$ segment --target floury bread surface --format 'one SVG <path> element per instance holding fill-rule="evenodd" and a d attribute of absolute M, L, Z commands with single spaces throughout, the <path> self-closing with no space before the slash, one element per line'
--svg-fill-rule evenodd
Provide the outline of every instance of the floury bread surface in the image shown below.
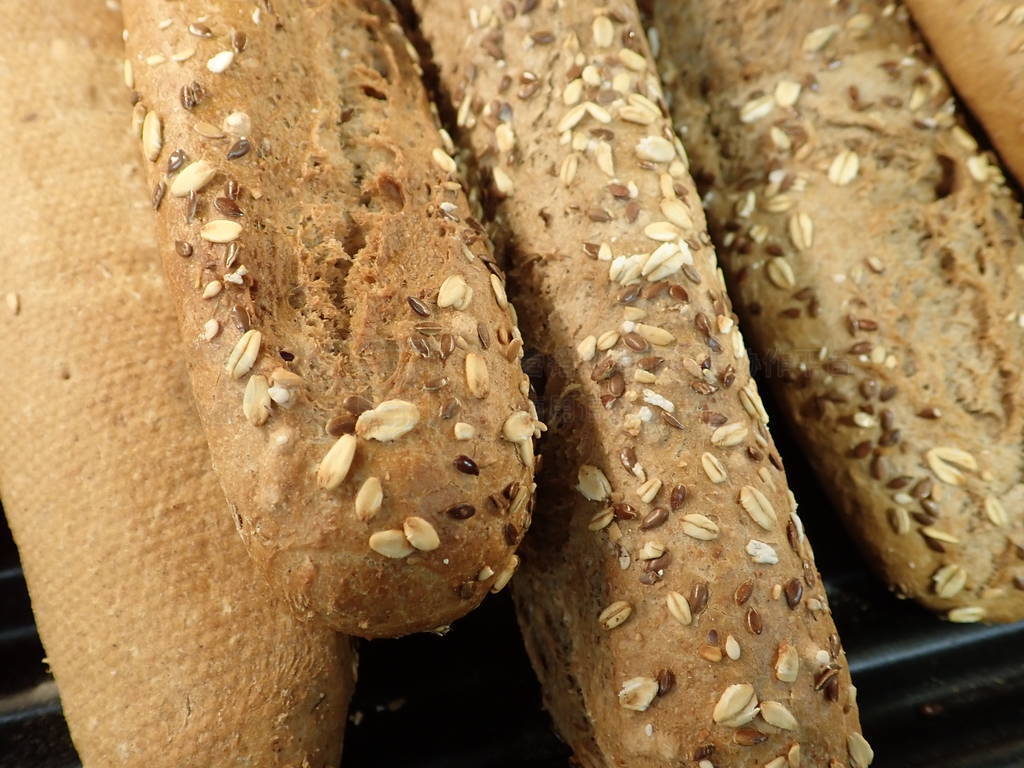
<path fill-rule="evenodd" d="M 415 57 L 385 1 L 342 2 L 283 0 L 262 4 L 126 0 L 127 74 L 140 95 L 137 115 L 154 198 L 164 265 L 177 307 L 194 389 L 215 465 L 245 542 L 256 563 L 299 614 L 361 636 L 390 636 L 447 625 L 506 583 L 517 563 L 513 553 L 529 521 L 535 422 L 519 360 L 522 345 L 487 238 L 468 210 L 456 169 L 430 108 Z"/>
<path fill-rule="evenodd" d="M 584 767 L 868 765 L 872 751 L 860 734 L 853 687 L 808 543 L 802 533 L 707 235 L 699 200 L 663 106 L 658 78 L 632 3 L 416 0 L 415 6 L 464 142 L 488 183 L 497 231 L 509 245 L 510 279 L 527 339 L 541 354 L 548 425 L 535 526 L 526 542 L 514 592 L 526 643 L 557 726 Z"/>
<path fill-rule="evenodd" d="M 85 768 L 297 768 L 337 768 L 355 660 L 348 638 L 297 622 L 262 584 L 235 533 L 192 404 L 173 314 L 160 271 L 136 144 L 127 133 L 131 108 L 122 85 L 121 17 L 101 0 L 63 0 L 47 3 L 45 13 L 34 0 L 8 0 L 0 5 L 0 45 L 13 55 L 0 70 L 0 136 L 8 182 L 0 225 L 7 238 L 0 264 L 0 344 L 10 352 L 2 365 L 7 396 L 0 403 L 0 494 L 19 550 L 49 668 L 55 676 L 71 735 Z"/>
<path fill-rule="evenodd" d="M 688 1 L 655 4 L 654 20 L 675 118 L 698 178 L 705 182 L 708 214 L 737 303 L 756 350 L 769 361 L 781 401 L 821 478 L 868 558 L 892 586 L 955 621 L 1008 621 L 1024 618 L 1024 485 L 1021 466 L 1024 347 L 1024 247 L 1019 210 L 997 168 L 959 121 L 951 91 L 913 31 L 904 7 L 886 2 Z"/>

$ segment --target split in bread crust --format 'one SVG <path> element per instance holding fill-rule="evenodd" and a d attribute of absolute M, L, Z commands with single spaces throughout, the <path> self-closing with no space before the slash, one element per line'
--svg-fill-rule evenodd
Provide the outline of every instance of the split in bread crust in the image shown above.
<path fill-rule="evenodd" d="M 215 466 L 250 554 L 299 615 L 360 636 L 392 636 L 449 624 L 507 582 L 516 564 L 514 551 L 529 522 L 534 438 L 539 430 L 519 361 L 523 345 L 488 240 L 468 209 L 446 134 L 437 130 L 414 53 L 384 0 L 256 4 L 126 0 L 127 62 L 151 182 L 164 264 L 178 311 L 195 394 Z"/>

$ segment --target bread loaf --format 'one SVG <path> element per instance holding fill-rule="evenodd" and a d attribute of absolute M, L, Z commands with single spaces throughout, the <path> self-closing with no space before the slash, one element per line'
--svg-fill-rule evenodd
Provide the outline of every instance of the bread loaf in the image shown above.
<path fill-rule="evenodd" d="M 675 118 L 705 192 L 707 210 L 739 308 L 779 396 L 826 488 L 873 565 L 898 590 L 956 621 L 1024 619 L 1024 525 L 1020 438 L 1024 427 L 1021 370 L 1024 363 L 1024 249 L 1018 208 L 997 168 L 961 124 L 946 83 L 912 31 L 905 8 L 888 3 L 785 3 L 780 0 L 689 1 L 655 5 L 654 18 Z"/>
<path fill-rule="evenodd" d="M 720 275 L 682 147 L 671 132 L 656 73 L 632 2 L 415 0 L 462 139 L 489 180 L 497 228 L 507 234 L 510 281 L 528 343 L 536 346 L 543 362 L 546 438 L 536 525 L 527 539 L 514 591 L 526 642 L 556 724 L 583 766 L 711 766 L 868 765 L 872 752 L 859 731 L 855 693 L 808 542 L 804 538 Z"/>
<path fill-rule="evenodd" d="M 75 745 L 86 768 L 216 766 L 238 768 L 337 768 L 355 658 L 347 638 L 296 622 L 259 581 L 235 534 L 192 406 L 173 315 L 161 277 L 136 146 L 127 133 L 131 108 L 121 84 L 121 15 L 98 0 L 53 2 L 41 13 L 34 0 L 8 0 L 0 6 L 0 46 L 16 54 L 0 71 L 0 145 L 7 160 L 7 198 L 0 210 L 0 227 L 8 236 L 0 268 L 0 343 L 8 352 L 3 367 L 7 396 L 0 401 L 0 494 L 20 553 L 39 630 Z"/>
<path fill-rule="evenodd" d="M 535 425 L 519 360 L 522 344 L 489 243 L 468 208 L 450 153 L 429 106 L 415 57 L 385 0 L 342 2 L 283 0 L 260 4 L 127 0 L 124 4 L 130 81 L 140 95 L 138 113 L 164 264 L 178 312 L 194 389 L 214 463 L 250 554 L 300 616 L 317 617 L 335 628 L 362 636 L 388 636 L 435 628 L 462 615 L 507 581 L 516 562 L 512 554 L 528 523 Z"/>
<path fill-rule="evenodd" d="M 962 98 L 981 122 L 1003 160 L 1020 182 L 1024 183 L 1024 5 L 988 0 L 907 0 L 907 4 L 944 70 Z"/>

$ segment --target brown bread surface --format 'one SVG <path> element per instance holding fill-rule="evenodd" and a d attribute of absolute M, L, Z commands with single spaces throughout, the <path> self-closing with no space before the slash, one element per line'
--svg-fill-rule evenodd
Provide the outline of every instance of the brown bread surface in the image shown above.
<path fill-rule="evenodd" d="M 124 2 L 128 58 L 144 121 L 141 142 L 154 195 L 164 194 L 157 213 L 159 242 L 213 462 L 252 558 L 298 614 L 361 637 L 390 636 L 442 627 L 470 610 L 512 575 L 515 548 L 528 524 L 534 425 L 519 357 L 522 347 L 500 276 L 489 272 L 490 244 L 472 216 L 425 93 L 415 55 L 383 0 L 343 2 L 279 0 L 267 5 L 153 0 Z"/>
<path fill-rule="evenodd" d="M 962 98 L 982 124 L 1005 163 L 1020 182 L 1024 184 L 1024 5 L 988 0 L 907 0 L 906 4 L 946 73 Z"/>
<path fill-rule="evenodd" d="M 6 351 L 3 372 L 8 395 L 0 404 L 0 494 L 19 550 L 39 630 L 75 745 L 86 768 L 213 766 L 239 768 L 336 768 L 356 659 L 347 638 L 297 622 L 261 583 L 233 529 L 225 500 L 209 465 L 206 444 L 192 404 L 174 317 L 162 278 L 135 144 L 127 134 L 131 108 L 121 80 L 121 17 L 101 0 L 64 0 L 41 6 L 29 0 L 9 0 L 0 6 L 0 46 L 15 54 L 0 71 L 0 137 L 9 179 L 0 221 L 7 242 L 0 263 L 0 343 Z"/>
<path fill-rule="evenodd" d="M 855 693 L 808 542 L 804 538 L 730 308 L 682 147 L 674 139 L 634 4 L 627 2 L 500 2 L 416 0 L 416 8 L 462 138 L 488 184 L 498 235 L 509 243 L 510 281 L 528 343 L 537 348 L 547 382 L 540 393 L 548 426 L 536 517 L 514 585 L 521 626 L 550 711 L 582 766 L 749 765 L 867 765 L 871 751 L 859 733 Z"/>
<path fill-rule="evenodd" d="M 888 3 L 784 3 L 773 0 L 655 3 L 654 18 L 675 119 L 705 191 L 708 214 L 741 316 L 811 461 L 871 563 L 895 589 L 955 621 L 1009 621 L 1024 618 L 1024 486 L 1021 470 L 1024 257 L 1020 212 L 989 155 L 981 152 L 958 118 L 949 88 L 911 28 L 905 7 Z"/>

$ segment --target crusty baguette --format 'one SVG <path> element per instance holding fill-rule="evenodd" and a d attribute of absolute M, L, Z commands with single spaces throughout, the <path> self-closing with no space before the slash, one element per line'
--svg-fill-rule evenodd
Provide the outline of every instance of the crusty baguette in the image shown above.
<path fill-rule="evenodd" d="M 907 0 L 907 4 L 944 70 L 962 98 L 981 122 L 1003 160 L 1020 182 L 1024 184 L 1024 5 L 991 0 Z"/>
<path fill-rule="evenodd" d="M 388 636 L 435 628 L 461 616 L 506 582 L 516 562 L 513 552 L 528 523 L 534 425 L 514 315 L 506 300 L 501 275 L 490 271 L 490 243 L 472 217 L 419 76 L 419 66 L 386 0 L 319 2 L 276 0 L 263 6 L 202 1 L 127 0 L 124 4 L 130 77 L 141 95 L 142 144 L 158 204 L 159 239 L 212 458 L 251 555 L 301 616 L 317 616 L 338 629 L 362 636 Z"/>
<path fill-rule="evenodd" d="M 101 0 L 63 0 L 47 4 L 45 14 L 33 0 L 6 0 L 0 7 L 0 46 L 18 54 L 0 69 L 0 145 L 6 158 L 6 201 L 0 209 L 0 228 L 7 236 L 0 268 L 0 344 L 8 351 L 3 366 L 6 396 L 0 403 L 0 490 L 28 582 L 38 626 L 75 745 L 86 768 L 181 768 L 191 766 L 246 768 L 337 768 L 355 658 L 347 638 L 297 622 L 258 580 L 226 511 L 226 502 L 211 469 L 201 427 L 193 409 L 172 310 L 162 281 L 148 205 L 138 202 L 145 187 L 135 144 L 127 134 L 131 108 L 121 83 L 121 17 Z"/>
<path fill-rule="evenodd" d="M 809 545 L 804 538 L 718 271 L 697 195 L 662 104 L 657 76 L 632 2 L 417 0 L 420 22 L 455 110 L 460 134 L 491 180 L 497 223 L 509 235 L 510 280 L 528 339 L 546 360 L 549 437 L 546 444 L 536 525 L 526 543 L 515 593 L 526 643 L 557 726 L 584 766 L 747 765 L 828 765 L 868 764 L 871 752 L 859 732 L 854 692 Z"/>
<path fill-rule="evenodd" d="M 1024 429 L 1024 323 L 1024 249 L 1018 209 L 995 168 L 958 121 L 947 85 L 913 33 L 904 8 L 887 3 L 786 3 L 779 0 L 688 0 L 655 5 L 655 21 L 676 118 L 698 177 L 706 180 L 709 219 L 755 349 L 771 363 L 766 370 L 821 477 L 871 562 L 896 589 L 957 621 L 1024 619 L 1024 500 L 1020 437 Z"/>

